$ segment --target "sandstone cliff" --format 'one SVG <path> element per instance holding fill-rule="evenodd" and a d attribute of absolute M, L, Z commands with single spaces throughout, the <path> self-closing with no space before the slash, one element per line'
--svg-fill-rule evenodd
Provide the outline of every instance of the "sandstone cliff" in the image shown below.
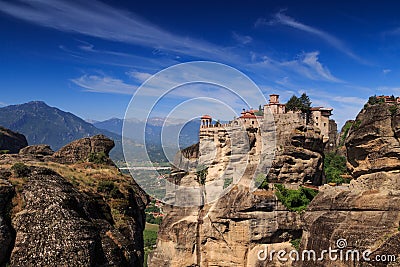
<path fill-rule="evenodd" d="M 347 245 L 345 249 L 356 249 L 361 252 L 368 249 L 373 252 L 369 257 L 372 261 L 344 261 L 305 262 L 297 265 L 308 266 L 400 266 L 400 172 L 399 141 L 400 115 L 395 105 L 382 103 L 368 106 L 361 111 L 352 125 L 346 141 L 348 167 L 354 179 L 349 186 L 333 187 L 326 186 L 314 200 L 304 216 L 305 229 L 301 249 L 312 249 L 320 253 L 322 249 L 335 248 L 337 239 L 346 239 Z M 397 262 L 382 261 L 380 262 L 374 261 L 376 255 L 393 255 L 397 256 Z"/>
<path fill-rule="evenodd" d="M 93 163 L 83 159 L 91 153 L 100 152 L 107 153 L 112 147 L 113 141 L 100 136 L 76 141 L 67 149 L 58 151 L 56 157 L 51 156 L 52 152 L 45 146 L 27 148 L 19 154 L 0 155 L 0 267 L 8 263 L 12 266 L 143 266 L 143 231 L 145 223 L 144 211 L 148 198 L 131 177 L 121 174 L 118 169 L 109 164 L 108 156 L 104 161 L 107 165 Z M 60 164 L 60 159 L 67 159 L 68 164 Z"/>
<path fill-rule="evenodd" d="M 190 187 L 196 185 L 196 166 L 207 166 L 207 176 L 205 182 L 206 201 L 213 192 L 220 192 L 214 188 L 224 189 L 225 195 L 204 205 L 189 208 L 168 206 L 164 208 L 166 214 L 159 231 L 157 247 L 149 259 L 149 266 L 268 266 L 272 266 L 270 262 L 257 262 L 257 252 L 267 243 L 274 249 L 294 249 L 290 241 L 302 237 L 302 223 L 299 213 L 289 211 L 277 200 L 273 190 L 252 190 L 253 176 L 267 177 L 268 182 L 291 183 L 295 186 L 308 182 L 318 184 L 322 183 L 323 141 L 318 129 L 303 125 L 304 119 L 300 114 L 282 114 L 286 116 L 275 118 L 276 129 L 276 148 L 271 124 L 266 123 L 255 129 L 250 127 L 244 132 L 237 129 L 213 128 L 200 129 L 200 144 L 180 152 L 175 159 L 175 168 L 172 173 L 170 179 L 178 184 Z M 272 158 L 276 154 L 275 161 L 267 161 Z M 237 185 L 231 186 L 232 180 Z M 270 172 L 265 171 L 271 166 Z"/>

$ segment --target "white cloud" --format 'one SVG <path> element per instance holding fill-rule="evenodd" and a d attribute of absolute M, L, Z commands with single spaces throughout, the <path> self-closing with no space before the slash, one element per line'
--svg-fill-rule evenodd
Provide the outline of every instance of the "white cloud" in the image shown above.
<path fill-rule="evenodd" d="M 342 83 L 343 81 L 333 75 L 326 66 L 323 65 L 319 60 L 319 51 L 312 51 L 314 52 L 302 53 L 292 60 L 281 61 L 272 59 L 272 58 L 266 56 L 262 56 L 259 61 L 248 65 L 249 67 L 256 68 L 258 72 L 263 69 L 267 69 L 271 72 L 278 76 L 282 77 L 282 76 L 294 78 L 307 79 L 318 81 L 326 81 L 336 83 Z M 281 81 L 277 83 L 283 85 Z M 253 59 L 257 58 L 254 55 Z"/>
<path fill-rule="evenodd" d="M 393 70 L 389 69 L 383 69 L 382 71 L 384 75 L 385 75 L 391 72 Z"/>
<path fill-rule="evenodd" d="M 235 32 L 232 32 L 232 36 L 234 40 L 243 45 L 245 45 L 250 43 L 254 40 L 253 39 L 251 36 L 246 35 L 242 35 Z"/>
<path fill-rule="evenodd" d="M 133 70 L 131 71 L 126 72 L 127 75 L 132 78 L 142 83 L 152 76 L 152 74 L 145 72 L 141 72 Z"/>
<path fill-rule="evenodd" d="M 255 22 L 255 26 L 257 27 L 266 25 L 270 26 L 275 25 L 282 25 L 290 27 L 317 36 L 323 40 L 328 44 L 352 58 L 357 60 L 357 61 L 365 63 L 365 61 L 354 54 L 354 52 L 349 48 L 340 40 L 336 37 L 328 33 L 321 30 L 305 24 L 295 20 L 295 19 L 284 14 L 282 10 L 274 15 L 272 19 L 268 21 L 264 18 L 260 18 Z"/>
<path fill-rule="evenodd" d="M 330 72 L 327 67 L 323 66 L 318 60 L 319 52 L 317 51 L 303 54 L 302 63 L 307 66 L 321 77 L 329 81 L 336 82 L 341 82 L 340 80 L 333 76 Z"/>
<path fill-rule="evenodd" d="M 155 25 L 132 13 L 121 10 L 97 1 L 78 1 L 55 0 L 51 1 L 39 0 L 26 2 L 25 1 L 9 2 L 0 2 L 0 11 L 9 15 L 32 23 L 66 32 L 78 33 L 113 41 L 117 41 L 167 51 L 174 53 L 183 54 L 201 58 L 225 59 L 234 60 L 238 56 L 231 54 L 224 48 L 208 42 L 174 34 Z M 90 50 L 91 46 L 86 46 L 85 48 Z"/>
<path fill-rule="evenodd" d="M 128 84 L 119 79 L 108 76 L 88 75 L 86 74 L 78 78 L 72 79 L 71 80 L 73 83 L 85 89 L 90 92 L 106 93 L 127 94 L 132 95 L 136 88 L 136 86 Z"/>

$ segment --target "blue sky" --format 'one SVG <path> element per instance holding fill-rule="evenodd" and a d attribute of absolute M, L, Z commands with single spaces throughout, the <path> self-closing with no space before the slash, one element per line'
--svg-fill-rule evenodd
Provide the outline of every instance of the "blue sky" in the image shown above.
<path fill-rule="evenodd" d="M 0 105 L 17 104 L 33 100 L 41 100 L 86 119 L 104 120 L 113 117 L 122 118 L 132 95 L 143 81 L 159 71 L 174 64 L 199 60 L 208 60 L 223 63 L 238 69 L 250 77 L 261 89 L 265 96 L 271 93 L 279 93 L 283 102 L 292 95 L 307 92 L 315 106 L 328 106 L 334 108 L 334 117 L 341 126 L 346 119 L 353 119 L 370 95 L 379 94 L 400 95 L 400 4 L 395 1 L 247 1 L 198 1 L 194 2 L 170 1 L 55 1 L 34 0 L 30 1 L 0 1 L 0 28 L 2 35 L 0 46 Z"/>

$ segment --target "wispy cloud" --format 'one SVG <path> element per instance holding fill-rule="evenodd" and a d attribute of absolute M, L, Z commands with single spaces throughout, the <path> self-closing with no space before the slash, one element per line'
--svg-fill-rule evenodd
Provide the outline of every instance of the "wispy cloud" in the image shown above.
<path fill-rule="evenodd" d="M 258 69 L 267 69 L 272 72 L 276 75 L 295 78 L 294 76 L 304 79 L 308 79 L 316 81 L 326 81 L 336 83 L 342 83 L 343 81 L 336 77 L 330 72 L 328 68 L 321 63 L 319 59 L 319 51 L 314 51 L 312 52 L 302 53 L 298 55 L 295 59 L 291 60 L 287 60 L 281 61 L 273 59 L 267 56 L 262 56 L 259 61 L 256 61 L 254 56 L 254 59 L 256 62 L 249 65 L 250 67 Z"/>
<path fill-rule="evenodd" d="M 276 13 L 270 21 L 264 18 L 259 18 L 255 23 L 256 27 L 268 25 L 268 26 L 277 25 L 282 25 L 290 27 L 298 30 L 303 31 L 316 36 L 323 40 L 328 44 L 352 58 L 360 62 L 365 63 L 365 61 L 357 56 L 351 49 L 344 44 L 344 42 L 339 39 L 331 34 L 311 26 L 302 23 L 287 15 L 281 11 Z"/>
<path fill-rule="evenodd" d="M 132 78 L 142 83 L 152 76 L 152 74 L 146 72 L 142 72 L 134 70 L 132 70 L 127 72 L 126 71 L 126 76 L 127 75 Z"/>
<path fill-rule="evenodd" d="M 191 56 L 201 58 L 211 58 L 216 60 L 227 59 L 233 60 L 237 57 L 224 48 L 208 42 L 174 34 L 153 24 L 138 16 L 132 13 L 115 8 L 95 0 L 91 1 L 73 1 L 59 0 L 47 1 L 43 0 L 29 1 L 20 1 L 13 2 L 0 2 L 0 11 L 14 17 L 42 26 L 56 29 L 62 31 L 87 35 L 113 41 L 117 41 L 156 49 L 165 50 L 173 53 Z"/>
<path fill-rule="evenodd" d="M 394 35 L 394 36 L 396 35 L 400 35 L 400 27 L 398 27 L 396 28 L 384 31 L 382 33 L 383 36 L 387 36 Z"/>
<path fill-rule="evenodd" d="M 389 69 L 384 69 L 383 68 L 382 73 L 385 75 L 391 72 L 393 70 Z"/>
<path fill-rule="evenodd" d="M 90 75 L 86 74 L 78 78 L 71 79 L 72 82 L 90 92 L 105 93 L 125 94 L 132 95 L 134 92 L 137 86 L 125 83 L 124 81 L 109 76 L 101 75 L 103 76 L 97 75 Z"/>
<path fill-rule="evenodd" d="M 306 53 L 301 54 L 298 59 L 290 61 L 281 62 L 280 65 L 284 67 L 289 71 L 296 72 L 301 75 L 309 79 L 314 80 L 324 80 L 336 82 L 339 81 L 337 78 L 333 77 L 329 70 L 321 64 L 318 60 L 318 54 L 317 50 L 316 52 Z"/>
<path fill-rule="evenodd" d="M 245 45 L 251 43 L 253 40 L 254 39 L 250 36 L 246 35 L 242 35 L 236 32 L 232 32 L 232 38 L 239 43 L 243 45 Z"/>

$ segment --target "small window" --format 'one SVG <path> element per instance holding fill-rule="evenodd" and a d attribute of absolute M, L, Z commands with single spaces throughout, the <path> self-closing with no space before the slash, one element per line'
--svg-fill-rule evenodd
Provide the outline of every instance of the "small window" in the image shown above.
<path fill-rule="evenodd" d="M 326 127 L 326 123 L 324 123 L 324 127 Z"/>
<path fill-rule="evenodd" d="M 253 126 L 254 125 L 254 121 L 252 121 Z"/>
<path fill-rule="evenodd" d="M 318 123 L 316 123 L 316 126 L 318 126 Z"/>
<path fill-rule="evenodd" d="M 318 117 L 316 117 L 316 120 L 318 120 Z"/>

